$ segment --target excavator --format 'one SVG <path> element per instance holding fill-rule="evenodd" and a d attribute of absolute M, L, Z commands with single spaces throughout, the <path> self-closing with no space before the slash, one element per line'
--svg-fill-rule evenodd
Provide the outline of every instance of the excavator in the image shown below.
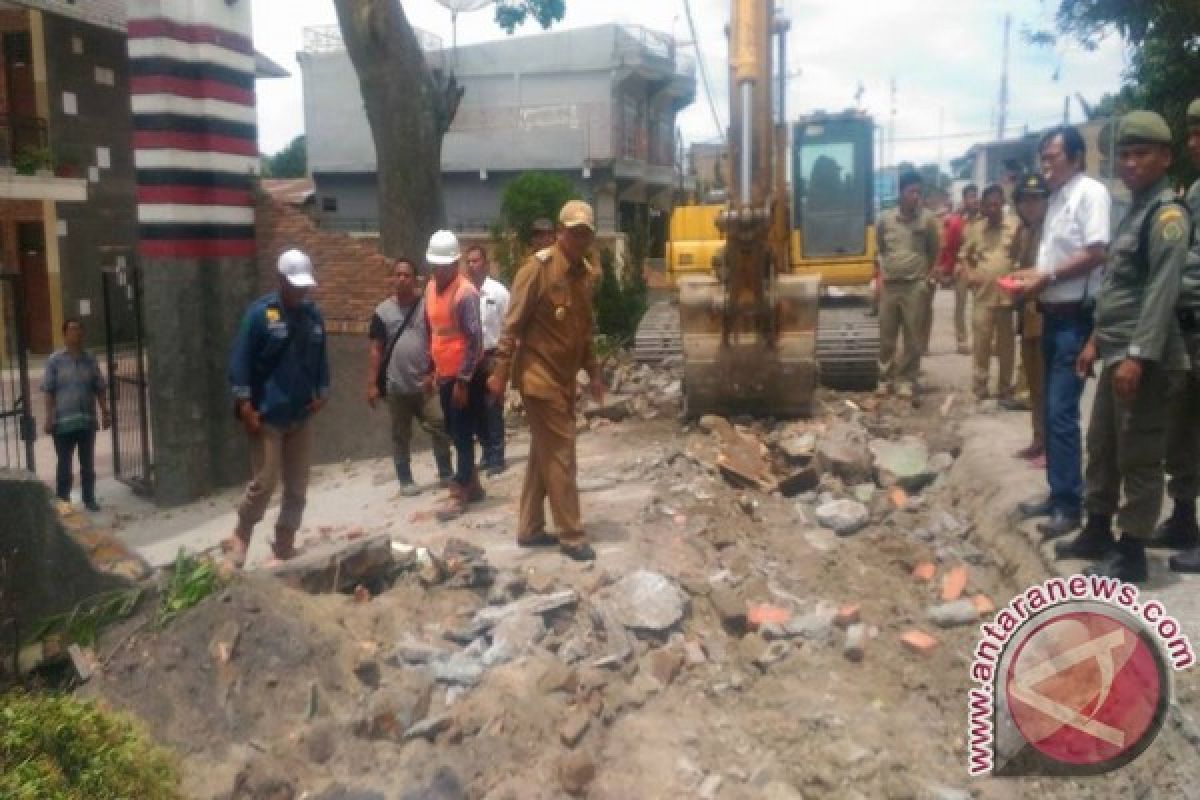
<path fill-rule="evenodd" d="M 817 381 L 838 389 L 872 388 L 877 381 L 878 326 L 870 315 L 867 288 L 874 274 L 872 120 L 859 112 L 808 115 L 795 122 L 789 186 L 785 96 L 787 19 L 777 12 L 773 0 L 733 0 L 730 27 L 730 183 L 727 203 L 677 207 L 673 215 L 666 261 L 679 292 L 678 311 L 666 303 L 651 308 L 639 329 L 634 352 L 649 361 L 683 345 L 685 415 L 693 417 L 709 413 L 793 416 L 810 415 Z"/>

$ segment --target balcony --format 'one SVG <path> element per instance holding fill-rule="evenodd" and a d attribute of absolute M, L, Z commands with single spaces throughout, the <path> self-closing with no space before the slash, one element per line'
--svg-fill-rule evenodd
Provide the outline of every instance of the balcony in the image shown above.
<path fill-rule="evenodd" d="M 48 146 L 48 132 L 45 118 L 0 115 L 0 199 L 45 200 L 71 202 L 81 202 L 87 200 L 87 181 L 77 176 L 83 166 L 60 157 L 56 159 Z"/>

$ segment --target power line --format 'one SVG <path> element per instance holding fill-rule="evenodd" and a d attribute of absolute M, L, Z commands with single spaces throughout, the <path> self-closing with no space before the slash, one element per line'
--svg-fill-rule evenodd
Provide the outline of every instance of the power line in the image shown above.
<path fill-rule="evenodd" d="M 715 127 L 722 144 L 726 144 L 724 127 L 721 123 L 718 115 L 712 92 L 704 55 L 697 32 L 689 0 L 683 0 L 685 12 L 693 44 L 695 48 L 696 56 L 702 83 Z"/>

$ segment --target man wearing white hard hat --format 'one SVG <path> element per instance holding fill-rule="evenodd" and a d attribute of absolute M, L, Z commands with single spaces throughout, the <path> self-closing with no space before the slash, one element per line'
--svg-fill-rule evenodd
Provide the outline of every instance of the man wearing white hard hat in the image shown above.
<path fill-rule="evenodd" d="M 531 433 L 530 451 L 521 496 L 516 540 L 521 547 L 558 546 L 563 554 L 579 562 L 593 560 L 596 556 L 583 529 L 576 478 L 575 420 L 576 376 L 581 368 L 588 373 L 592 398 L 599 403 L 605 389 L 592 346 L 592 271 L 585 257 L 594 242 L 595 228 L 592 206 L 577 200 L 566 203 L 560 213 L 556 244 L 533 254 L 516 275 L 488 389 L 498 401 L 502 399 L 509 380 L 520 391 Z M 557 531 L 553 536 L 546 531 L 545 505 L 548 499 Z"/>
<path fill-rule="evenodd" d="M 461 251 L 456 237 L 452 232 L 443 230 L 432 234 L 425 257 L 433 272 L 433 279 L 425 289 L 425 306 L 430 336 L 430 355 L 441 400 L 447 431 L 454 445 L 456 465 L 454 476 L 448 487 L 448 497 L 437 513 L 439 519 L 449 519 L 461 514 L 469 503 L 484 499 L 475 464 L 474 439 L 481 426 L 484 413 L 485 390 L 476 373 L 483 353 L 483 340 L 479 295 L 474 285 L 460 270 Z"/>
<path fill-rule="evenodd" d="M 320 311 L 308 295 L 316 285 L 312 261 L 305 253 L 293 249 L 282 254 L 277 261 L 279 288 L 256 300 L 246 311 L 233 346 L 229 368 L 229 378 L 235 402 L 235 413 L 249 437 L 252 479 L 239 506 L 236 530 L 223 544 L 231 566 L 243 566 L 255 525 L 261 520 L 277 484 L 282 479 L 283 495 L 271 548 L 277 559 L 285 560 L 295 555 L 295 534 L 300 525 L 305 504 L 311 453 L 312 430 L 311 419 L 325 403 L 331 390 L 325 327 Z"/>

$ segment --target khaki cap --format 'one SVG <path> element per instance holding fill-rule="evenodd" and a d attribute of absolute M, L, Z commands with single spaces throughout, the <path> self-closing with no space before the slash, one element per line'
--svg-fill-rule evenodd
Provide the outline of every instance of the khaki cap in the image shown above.
<path fill-rule="evenodd" d="M 1133 111 L 1128 113 L 1121 119 L 1118 129 L 1117 145 L 1122 145 L 1136 143 L 1172 144 L 1172 135 L 1168 124 L 1160 114 L 1150 111 Z"/>
<path fill-rule="evenodd" d="M 1187 110 L 1187 121 L 1189 125 L 1193 125 L 1200 124 L 1200 98 L 1197 98 L 1190 103 Z"/>
<path fill-rule="evenodd" d="M 566 228 L 571 228 L 579 226 L 585 226 L 594 231 L 595 229 L 593 208 L 588 204 L 578 200 L 567 201 L 559 214 L 559 223 Z"/>

